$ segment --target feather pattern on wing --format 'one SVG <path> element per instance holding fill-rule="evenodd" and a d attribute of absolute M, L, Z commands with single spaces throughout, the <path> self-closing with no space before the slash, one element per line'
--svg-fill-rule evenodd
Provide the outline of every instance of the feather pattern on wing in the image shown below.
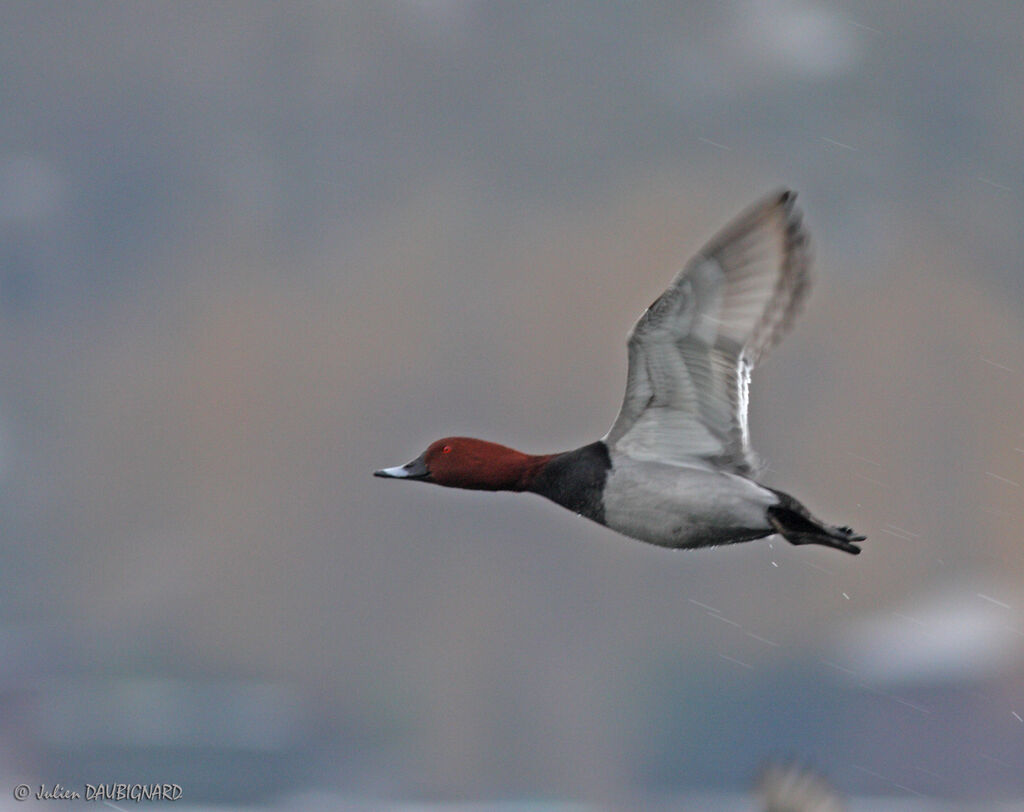
<path fill-rule="evenodd" d="M 779 342 L 791 325 L 810 288 L 810 244 L 792 191 L 781 191 L 754 205 L 718 234 L 682 270 L 665 292 L 651 305 L 634 326 L 628 341 L 629 367 L 625 397 L 619 415 L 604 440 L 611 447 L 634 458 L 689 465 L 706 463 L 742 474 L 752 473 L 757 464 L 749 443 L 747 420 L 750 372 L 761 357 Z"/>

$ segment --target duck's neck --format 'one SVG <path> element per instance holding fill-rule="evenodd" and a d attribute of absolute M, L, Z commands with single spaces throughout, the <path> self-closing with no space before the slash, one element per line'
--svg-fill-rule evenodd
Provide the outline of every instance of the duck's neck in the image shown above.
<path fill-rule="evenodd" d="M 604 495 L 608 474 L 612 467 L 609 449 L 602 440 L 580 448 L 550 457 L 536 472 L 527 489 L 545 497 L 570 510 L 600 523 L 605 524 Z"/>

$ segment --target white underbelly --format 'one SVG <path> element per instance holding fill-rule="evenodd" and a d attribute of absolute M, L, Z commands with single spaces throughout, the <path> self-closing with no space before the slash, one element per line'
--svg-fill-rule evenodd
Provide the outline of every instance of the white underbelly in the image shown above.
<path fill-rule="evenodd" d="M 720 471 L 620 459 L 609 472 L 604 494 L 605 522 L 610 528 L 622 534 L 654 544 L 673 548 L 711 546 L 739 542 L 762 537 L 773 532 L 766 516 L 766 508 L 777 502 L 777 497 L 769 490 L 746 478 Z"/>

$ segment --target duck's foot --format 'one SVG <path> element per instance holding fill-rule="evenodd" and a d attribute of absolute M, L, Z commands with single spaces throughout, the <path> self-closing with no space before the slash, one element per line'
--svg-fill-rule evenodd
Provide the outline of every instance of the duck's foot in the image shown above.
<path fill-rule="evenodd" d="M 793 545 L 799 545 L 814 544 L 833 548 L 854 555 L 861 554 L 861 548 L 857 546 L 859 542 L 865 540 L 865 536 L 852 534 L 847 538 L 837 538 L 829 535 L 815 534 L 785 533 L 779 530 L 780 534 Z"/>
<path fill-rule="evenodd" d="M 768 521 L 778 534 L 794 545 L 814 544 L 839 550 L 857 556 L 862 550 L 856 545 L 867 537 L 857 534 L 849 527 L 839 527 L 828 525 L 815 518 L 802 504 L 789 495 L 776 491 L 781 500 L 779 504 L 768 508 L 767 515 Z"/>

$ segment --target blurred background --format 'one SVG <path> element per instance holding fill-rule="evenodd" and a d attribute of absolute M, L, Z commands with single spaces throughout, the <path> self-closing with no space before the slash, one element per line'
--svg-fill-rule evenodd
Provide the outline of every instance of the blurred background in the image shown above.
<path fill-rule="evenodd" d="M 796 760 L 823 774 L 855 810 L 1024 809 L 1024 153 L 1024 11 L 1018 2 L 900 4 L 814 0 L 612 3 L 395 0 L 373 3 L 4 3 L 0 9 L 0 784 L 0 809 L 12 808 L 15 784 L 180 783 L 183 805 L 304 809 L 379 808 L 756 809 L 752 786 L 765 763 Z M 780 184 L 796 188 L 815 242 L 817 285 L 804 318 L 753 379 L 752 435 L 772 486 L 794 493 L 817 514 L 868 534 L 861 558 L 763 541 L 717 550 L 676 553 L 634 543 L 533 496 L 456 492 L 371 478 L 374 468 L 404 463 L 446 433 L 480 436 L 536 453 L 577 447 L 604 434 L 621 404 L 627 329 L 693 251 L 743 207 Z"/>

